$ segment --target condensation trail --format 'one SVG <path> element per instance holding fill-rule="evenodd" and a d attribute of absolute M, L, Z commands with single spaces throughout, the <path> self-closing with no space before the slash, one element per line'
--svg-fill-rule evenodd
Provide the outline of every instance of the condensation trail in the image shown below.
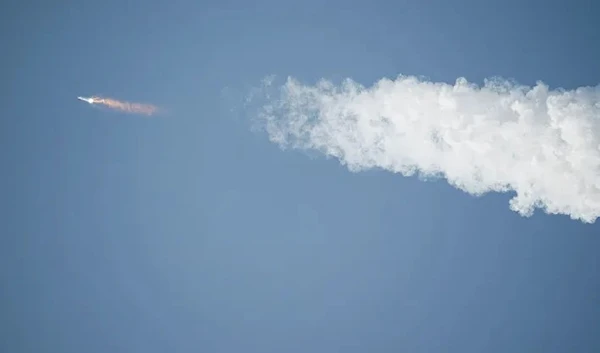
<path fill-rule="evenodd" d="M 125 112 L 138 114 L 151 115 L 155 114 L 159 109 L 155 106 L 150 104 L 136 103 L 124 101 L 120 101 L 112 98 L 108 98 L 104 97 L 95 96 L 91 97 L 93 101 L 93 104 L 101 104 L 110 108 L 113 109 Z"/>

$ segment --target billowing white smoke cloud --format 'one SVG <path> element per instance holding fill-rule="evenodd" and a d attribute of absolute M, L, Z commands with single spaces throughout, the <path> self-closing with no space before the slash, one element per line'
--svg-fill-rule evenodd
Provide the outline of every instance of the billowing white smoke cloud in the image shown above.
<path fill-rule="evenodd" d="M 269 97 L 269 102 L 261 109 L 260 118 L 272 141 L 283 147 L 317 150 L 337 158 L 352 171 L 380 168 L 405 175 L 442 176 L 451 184 L 471 194 L 478 195 L 491 191 L 503 192 L 513 190 L 517 193 L 510 203 L 510 208 L 524 216 L 530 216 L 536 207 L 552 214 L 562 214 L 592 224 L 600 214 L 600 87 L 583 87 L 573 90 L 551 90 L 540 81 L 535 87 L 521 86 L 501 79 L 487 80 L 481 88 L 460 77 L 454 85 L 424 81 L 414 77 L 399 76 L 396 80 L 383 79 L 368 89 L 348 79 L 340 87 L 324 80 L 315 85 L 304 85 L 291 78 L 282 86 L 276 99 Z"/>

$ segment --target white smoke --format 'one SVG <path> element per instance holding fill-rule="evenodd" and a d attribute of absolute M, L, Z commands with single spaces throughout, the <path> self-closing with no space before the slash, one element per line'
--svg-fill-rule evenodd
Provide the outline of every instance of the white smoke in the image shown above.
<path fill-rule="evenodd" d="M 315 85 L 304 85 L 291 78 L 281 87 L 277 97 L 269 97 L 259 116 L 271 140 L 284 148 L 312 149 L 337 158 L 353 172 L 371 168 L 381 168 L 408 176 L 417 172 L 421 175 L 445 177 L 450 184 L 473 195 L 481 195 L 489 191 L 503 192 L 514 190 L 517 195 L 510 200 L 510 208 L 524 216 L 530 216 L 537 207 L 551 214 L 564 214 L 587 223 L 593 223 L 600 214 L 600 87 L 581 87 L 574 90 L 552 90 L 540 81 L 533 87 L 522 86 L 502 79 L 487 80 L 481 88 L 460 77 L 454 85 L 425 81 L 415 77 L 400 76 L 395 80 L 383 79 L 368 89 L 349 79 L 339 86 L 324 80 Z"/>

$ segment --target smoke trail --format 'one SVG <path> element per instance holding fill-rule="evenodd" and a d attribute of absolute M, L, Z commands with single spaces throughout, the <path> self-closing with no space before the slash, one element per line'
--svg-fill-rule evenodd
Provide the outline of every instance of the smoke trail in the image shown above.
<path fill-rule="evenodd" d="M 600 87 L 581 87 L 573 90 L 551 89 L 540 81 L 533 87 L 522 86 L 501 79 L 487 80 L 481 88 L 460 77 L 454 85 L 421 80 L 415 77 L 400 76 L 395 80 L 383 79 L 368 89 L 349 79 L 339 86 L 324 80 L 313 86 L 302 84 L 291 78 L 280 89 L 277 99 L 267 96 L 268 103 L 262 107 L 259 116 L 271 140 L 283 148 L 312 149 L 337 158 L 353 172 L 371 168 L 381 168 L 407 176 L 414 174 L 445 177 L 450 184 L 473 195 L 480 195 L 492 191 L 499 192 L 516 191 L 516 196 L 510 200 L 510 208 L 524 216 L 530 216 L 537 207 L 551 214 L 564 214 L 587 223 L 593 223 L 600 215 Z"/>
<path fill-rule="evenodd" d="M 94 96 L 92 98 L 95 104 L 101 104 L 113 109 L 125 112 L 139 114 L 152 115 L 158 111 L 158 108 L 150 104 L 134 103 L 123 101 L 116 100 L 116 99 Z"/>

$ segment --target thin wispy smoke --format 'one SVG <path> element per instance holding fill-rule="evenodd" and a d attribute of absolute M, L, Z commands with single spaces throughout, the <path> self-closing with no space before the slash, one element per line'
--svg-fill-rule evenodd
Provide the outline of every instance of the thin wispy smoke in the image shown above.
<path fill-rule="evenodd" d="M 407 176 L 414 174 L 444 177 L 452 185 L 473 195 L 480 195 L 492 191 L 499 192 L 516 191 L 516 196 L 510 200 L 510 208 L 524 216 L 530 216 L 537 207 L 551 214 L 562 214 L 592 224 L 600 214 L 600 87 L 581 87 L 573 90 L 551 89 L 540 81 L 533 87 L 522 86 L 502 79 L 487 80 L 483 86 L 477 86 L 460 77 L 454 85 L 427 81 L 415 77 L 401 76 L 395 80 L 383 79 L 371 87 L 365 87 L 349 79 L 339 86 L 324 80 L 315 85 L 306 85 L 290 78 L 261 109 L 259 117 L 271 140 L 284 148 L 313 149 L 337 158 L 352 171 L 381 168 Z"/>

